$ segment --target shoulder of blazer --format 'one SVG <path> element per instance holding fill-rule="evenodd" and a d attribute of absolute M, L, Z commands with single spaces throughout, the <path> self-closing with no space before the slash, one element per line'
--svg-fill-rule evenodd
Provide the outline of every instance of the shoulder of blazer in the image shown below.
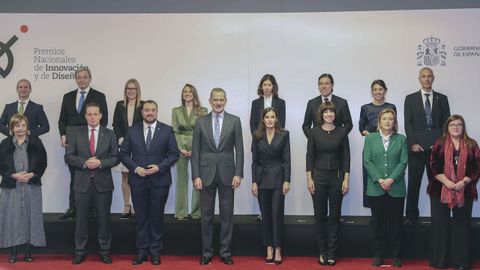
<path fill-rule="evenodd" d="M 259 97 L 255 99 L 252 101 L 252 108 L 253 106 L 253 105 L 257 105 L 262 102 L 263 97 Z"/>
<path fill-rule="evenodd" d="M 406 96 L 406 100 L 409 99 L 415 98 L 419 98 L 420 97 L 421 99 L 421 94 L 420 90 L 417 90 L 417 91 L 410 94 Z"/>
<path fill-rule="evenodd" d="M 172 108 L 172 111 L 175 112 L 181 111 L 181 110 L 183 106 L 180 106 Z"/>
<path fill-rule="evenodd" d="M 321 103 L 321 96 L 319 95 L 320 96 L 316 96 L 316 97 L 309 100 L 308 103 L 309 104 L 313 103 L 317 103 L 317 102 Z"/>
<path fill-rule="evenodd" d="M 116 106 L 122 106 L 123 107 L 124 100 L 120 100 L 116 102 Z"/>
<path fill-rule="evenodd" d="M 332 102 L 335 103 L 342 104 L 342 105 L 346 103 L 347 103 L 346 99 L 340 97 L 335 95 L 332 95 Z"/>
<path fill-rule="evenodd" d="M 73 99 L 75 101 L 77 90 L 77 89 L 73 90 L 72 90 L 64 94 L 64 100 L 69 99 Z"/>
<path fill-rule="evenodd" d="M 441 93 L 434 90 L 433 93 L 434 98 L 447 98 L 447 96 Z"/>

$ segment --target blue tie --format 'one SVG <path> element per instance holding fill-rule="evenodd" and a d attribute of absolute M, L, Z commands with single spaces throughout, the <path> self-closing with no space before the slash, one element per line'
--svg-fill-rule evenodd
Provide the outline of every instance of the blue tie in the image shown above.
<path fill-rule="evenodd" d="M 148 131 L 146 141 L 146 147 L 147 151 L 149 151 L 152 141 L 152 137 L 151 126 L 148 126 Z"/>
<path fill-rule="evenodd" d="M 217 149 L 219 145 L 220 135 L 220 128 L 219 117 L 221 117 L 217 114 L 215 115 L 214 130 L 214 139 Z"/>
<path fill-rule="evenodd" d="M 430 104 L 429 95 L 431 94 L 424 94 L 426 97 L 425 106 L 426 122 L 426 126 L 428 130 L 431 130 L 433 126 L 432 115 L 431 102 Z"/>
<path fill-rule="evenodd" d="M 86 91 L 82 91 L 84 90 L 80 91 L 81 95 L 81 97 L 80 97 L 78 106 L 77 111 L 79 113 L 81 113 L 82 109 L 85 99 L 85 95 Z"/>

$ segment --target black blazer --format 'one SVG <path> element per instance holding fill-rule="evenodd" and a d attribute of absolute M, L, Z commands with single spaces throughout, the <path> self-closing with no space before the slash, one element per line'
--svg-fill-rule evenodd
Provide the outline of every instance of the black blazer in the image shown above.
<path fill-rule="evenodd" d="M 290 148 L 289 135 L 288 131 L 279 132 L 277 131 L 272 139 L 271 144 L 269 144 L 265 134 L 260 140 L 253 138 L 252 155 L 252 182 L 257 183 L 259 189 L 267 189 L 282 188 L 284 181 L 290 182 L 291 167 Z"/>
<path fill-rule="evenodd" d="M 114 113 L 113 118 L 113 129 L 118 140 L 119 139 L 125 137 L 126 134 L 128 130 L 129 125 L 128 127 L 127 111 L 126 107 L 124 105 L 124 101 L 122 100 L 117 102 Z M 141 112 L 141 109 L 143 105 L 143 101 L 139 102 L 141 103 L 140 107 L 136 108 L 135 108 L 134 112 L 132 125 L 139 122 L 142 122 L 143 120 Z"/>
<path fill-rule="evenodd" d="M 261 122 L 261 118 L 264 107 L 264 97 L 260 97 L 252 101 L 251 109 L 250 122 L 250 130 L 253 135 Z M 285 128 L 286 116 L 286 112 L 285 101 L 280 98 L 272 98 L 272 107 L 277 110 L 279 119 L 279 123 L 282 128 Z"/>
<path fill-rule="evenodd" d="M 43 106 L 34 102 L 30 100 L 24 112 L 24 116 L 28 118 L 30 134 L 32 135 L 39 136 L 48 132 L 50 127 L 47 117 L 43 109 Z M 10 118 L 18 112 L 18 101 L 11 103 L 6 105 L 0 118 L 0 132 L 6 136 L 9 136 L 10 129 L 9 126 Z"/>
<path fill-rule="evenodd" d="M 87 122 L 84 115 L 85 113 L 85 106 L 89 103 L 94 102 L 99 104 L 102 117 L 100 124 L 101 126 L 106 127 L 108 123 L 108 111 L 107 107 L 106 98 L 104 94 L 92 88 L 90 88 L 89 92 L 85 100 L 80 114 L 77 112 L 76 101 L 77 89 L 69 92 L 64 95 L 61 107 L 61 110 L 58 122 L 59 131 L 61 136 L 66 134 L 67 126 L 86 126 Z"/>
<path fill-rule="evenodd" d="M 332 95 L 331 102 L 335 105 L 336 113 L 335 121 L 334 122 L 337 127 L 344 127 L 348 133 L 353 129 L 353 124 L 348 104 L 346 100 L 337 96 Z M 305 135 L 308 138 L 311 128 L 317 126 L 318 121 L 317 117 L 317 113 L 320 106 L 324 97 L 318 96 L 310 100 L 309 101 L 305 112 L 304 121 L 302 125 L 302 128 Z"/>
<path fill-rule="evenodd" d="M 404 106 L 404 113 L 405 129 L 407 137 L 408 145 L 419 144 L 425 149 L 429 149 L 441 135 L 443 126 L 450 115 L 450 110 L 447 96 L 437 92 L 433 91 L 432 118 L 433 126 L 431 130 L 427 130 L 426 125 L 426 118 L 421 90 L 413 93 L 406 96 Z"/>
<path fill-rule="evenodd" d="M 42 142 L 38 137 L 30 135 L 28 138 L 27 152 L 29 164 L 29 168 L 27 172 L 33 172 L 34 175 L 27 184 L 41 185 L 41 179 L 47 167 L 47 157 L 45 149 Z M 11 177 L 12 174 L 17 172 L 16 171 L 13 158 L 13 154 L 15 150 L 15 146 L 12 140 L 13 136 L 9 136 L 0 143 L 0 174 L 3 178 L 0 184 L 1 188 L 16 188 L 16 180 Z"/>

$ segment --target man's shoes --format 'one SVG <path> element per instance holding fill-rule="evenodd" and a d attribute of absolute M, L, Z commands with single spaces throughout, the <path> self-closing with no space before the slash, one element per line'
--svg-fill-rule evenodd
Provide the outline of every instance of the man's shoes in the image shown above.
<path fill-rule="evenodd" d="M 132 261 L 132 265 L 137 265 L 141 264 L 146 261 L 147 261 L 147 255 L 137 255 L 137 257 L 133 260 Z"/>
<path fill-rule="evenodd" d="M 76 213 L 75 209 L 71 208 L 70 208 L 68 209 L 67 209 L 65 213 L 59 215 L 59 218 L 60 220 L 71 219 L 75 217 Z"/>
<path fill-rule="evenodd" d="M 72 260 L 72 264 L 77 265 L 83 263 L 85 260 L 85 255 L 75 255 L 73 259 Z"/>
<path fill-rule="evenodd" d="M 161 260 L 159 255 L 152 255 L 151 261 L 152 265 L 157 265 L 161 264 Z"/>
<path fill-rule="evenodd" d="M 100 254 L 100 259 L 103 263 L 108 264 L 112 264 L 112 260 L 111 257 L 107 254 Z"/>
<path fill-rule="evenodd" d="M 225 257 L 221 257 L 221 260 L 224 264 L 229 265 L 233 265 L 234 263 L 231 257 L 229 256 Z"/>
<path fill-rule="evenodd" d="M 375 257 L 373 260 L 371 265 L 374 266 L 378 267 L 382 265 L 383 263 L 383 262 L 382 258 L 378 257 Z"/>
<path fill-rule="evenodd" d="M 202 256 L 200 261 L 200 265 L 207 265 L 211 263 L 212 259 L 212 257 Z"/>
<path fill-rule="evenodd" d="M 402 267 L 402 262 L 400 258 L 393 258 L 393 264 L 392 262 L 393 267 Z"/>
<path fill-rule="evenodd" d="M 416 226 L 417 224 L 417 219 L 413 218 L 409 218 L 407 217 L 404 223 L 405 226 Z"/>

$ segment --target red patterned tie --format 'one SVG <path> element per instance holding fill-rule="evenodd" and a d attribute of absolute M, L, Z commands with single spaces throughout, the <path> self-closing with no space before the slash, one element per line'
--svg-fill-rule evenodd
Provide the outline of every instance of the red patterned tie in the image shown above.
<path fill-rule="evenodd" d="M 89 141 L 90 151 L 92 156 L 94 156 L 95 152 L 95 129 L 92 128 L 91 131 L 91 133 Z M 89 174 L 91 178 L 92 177 L 94 176 L 94 171 L 92 170 L 90 170 Z"/>

